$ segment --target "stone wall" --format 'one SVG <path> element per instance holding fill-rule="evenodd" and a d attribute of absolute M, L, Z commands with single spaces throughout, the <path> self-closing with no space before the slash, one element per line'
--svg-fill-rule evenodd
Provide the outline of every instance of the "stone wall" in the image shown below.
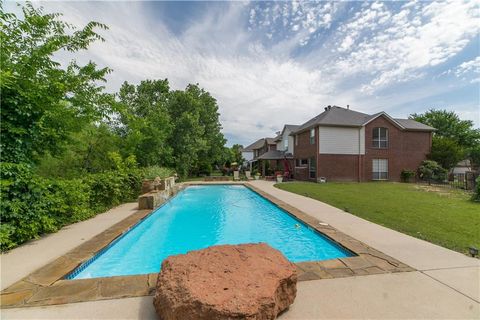
<path fill-rule="evenodd" d="M 170 177 L 163 179 L 157 177 L 154 181 L 153 187 L 154 189 L 150 191 L 139 196 L 138 201 L 139 209 L 153 209 L 161 205 L 173 195 L 179 191 L 179 186 L 175 184 L 175 177 Z M 143 185 L 146 185 L 147 183 L 142 184 L 142 191 L 143 189 Z"/>

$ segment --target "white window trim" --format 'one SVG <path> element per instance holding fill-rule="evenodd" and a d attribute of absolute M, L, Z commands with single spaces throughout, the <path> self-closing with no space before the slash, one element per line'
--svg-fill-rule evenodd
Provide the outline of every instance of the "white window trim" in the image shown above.
<path fill-rule="evenodd" d="M 310 131 L 309 140 L 310 144 L 315 144 L 315 128 L 314 128 L 310 129 Z M 313 142 L 312 140 L 313 137 Z"/>
<path fill-rule="evenodd" d="M 389 159 L 372 159 L 372 180 L 378 181 L 382 181 L 389 180 L 388 160 Z M 380 171 L 381 164 L 380 161 L 384 161 L 386 171 Z M 380 178 L 380 174 L 382 173 L 386 173 L 386 178 Z M 379 173 L 379 178 L 374 178 L 374 173 Z M 375 171 L 375 162 L 377 162 L 378 171 Z"/>
<path fill-rule="evenodd" d="M 373 148 L 382 149 L 387 149 L 389 146 L 388 128 L 382 127 L 375 127 L 372 132 L 372 144 Z M 378 130 L 378 139 L 375 139 L 373 134 L 375 130 Z M 381 137 L 381 129 L 385 129 L 385 132 L 386 134 L 384 138 Z M 386 146 L 384 147 L 381 146 L 381 142 L 386 142 Z"/>

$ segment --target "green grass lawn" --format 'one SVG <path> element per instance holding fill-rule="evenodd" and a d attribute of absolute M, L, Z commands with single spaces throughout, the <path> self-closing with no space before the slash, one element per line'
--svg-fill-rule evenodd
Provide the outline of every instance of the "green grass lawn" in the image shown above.
<path fill-rule="evenodd" d="M 401 232 L 467 254 L 469 246 L 480 247 L 480 203 L 476 203 L 470 200 L 471 195 L 460 190 L 453 190 L 446 188 L 431 187 L 412 184 L 396 183 L 331 183 L 321 184 L 305 182 L 293 182 L 276 184 L 277 188 L 310 197 L 324 202 L 370 221 Z"/>

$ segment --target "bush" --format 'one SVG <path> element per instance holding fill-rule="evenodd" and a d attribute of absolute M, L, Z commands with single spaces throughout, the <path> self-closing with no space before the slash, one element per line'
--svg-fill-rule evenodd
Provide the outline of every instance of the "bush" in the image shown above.
<path fill-rule="evenodd" d="M 1 173 L 1 217 L 2 225 L 0 238 L 2 242 L 0 245 L 2 251 L 10 248 L 18 244 L 34 238 L 43 233 L 56 231 L 59 225 L 49 209 L 56 202 L 49 189 L 53 187 L 50 180 L 41 178 L 33 174 L 30 167 L 24 164 L 1 163 L 0 171 Z"/>
<path fill-rule="evenodd" d="M 418 169 L 418 174 L 421 179 L 425 181 L 439 181 L 437 182 L 445 181 L 447 176 L 447 170 L 442 167 L 435 161 L 429 160 L 424 160 Z"/>
<path fill-rule="evenodd" d="M 1 206 L 0 247 L 2 251 L 8 250 L 19 244 L 38 237 L 42 234 L 56 231 L 63 226 L 75 222 L 87 219 L 95 215 L 123 202 L 135 200 L 140 192 L 144 172 L 136 167 L 135 158 L 120 159 L 117 154 L 111 154 L 112 170 L 94 174 L 88 174 L 81 178 L 75 179 L 51 179 L 42 177 L 34 173 L 28 165 L 22 164 L 0 163 L 1 181 Z"/>
<path fill-rule="evenodd" d="M 480 175 L 476 180 L 476 184 L 473 197 L 472 198 L 473 201 L 480 201 Z"/>
<path fill-rule="evenodd" d="M 173 169 L 157 166 L 152 166 L 144 168 L 143 169 L 143 175 L 145 179 L 155 179 L 156 177 L 165 178 L 173 175 L 174 174 L 174 170 Z"/>
<path fill-rule="evenodd" d="M 416 175 L 415 171 L 414 171 L 403 169 L 401 172 L 401 180 L 404 182 L 410 182 L 410 179 Z"/>

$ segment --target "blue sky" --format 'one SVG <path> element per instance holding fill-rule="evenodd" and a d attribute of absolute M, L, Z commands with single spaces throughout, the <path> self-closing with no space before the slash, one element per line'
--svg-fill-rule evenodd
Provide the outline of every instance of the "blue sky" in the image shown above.
<path fill-rule="evenodd" d="M 474 120 L 476 126 L 480 126 L 480 109 L 479 94 L 480 78 L 479 1 L 458 1 L 428 2 L 416 1 L 394 2 L 136 2 L 35 2 L 49 11 L 63 13 L 65 20 L 79 26 L 93 20 L 107 24 L 110 29 L 102 33 L 106 41 L 96 44 L 76 58 L 80 61 L 95 60 L 100 66 L 109 66 L 114 70 L 108 79 L 107 90 L 116 91 L 124 80 L 135 83 L 148 78 L 168 78 L 173 89 L 182 89 L 189 83 L 198 83 L 218 99 L 223 130 L 230 143 L 247 144 L 260 137 L 271 136 L 286 123 L 300 124 L 321 112 L 326 105 L 350 106 L 354 110 L 369 113 L 384 111 L 396 117 L 405 117 L 414 112 L 423 112 L 431 108 L 454 110 L 464 119 Z M 7 2 L 6 10 L 17 11 L 13 2 Z M 65 61 L 71 57 L 61 52 L 58 56 L 59 61 Z"/>

